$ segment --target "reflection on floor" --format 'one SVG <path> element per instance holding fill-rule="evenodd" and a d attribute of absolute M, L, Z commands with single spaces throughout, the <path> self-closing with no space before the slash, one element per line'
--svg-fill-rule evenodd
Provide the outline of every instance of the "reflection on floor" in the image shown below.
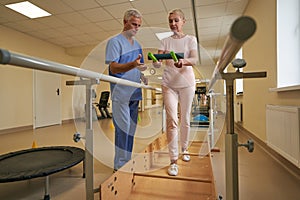
<path fill-rule="evenodd" d="M 263 200 L 267 199 L 278 200 L 288 199 L 289 200 L 298 200 L 300 196 L 300 180 L 291 174 L 257 145 L 253 153 L 249 153 L 246 148 L 239 148 L 239 192 L 241 200 Z M 70 123 L 42 128 L 30 131 L 24 131 L 0 135 L 0 154 L 6 153 L 23 149 L 31 148 L 34 140 L 38 147 L 45 146 L 54 146 L 63 145 L 74 146 L 84 148 L 84 141 L 76 143 L 72 140 L 73 134 L 78 131 L 84 132 L 81 122 Z M 94 146 L 96 154 L 94 161 L 94 183 L 95 187 L 99 185 L 113 174 L 111 165 L 113 157 L 113 128 L 111 119 L 104 119 L 96 122 L 94 131 L 95 137 L 94 142 Z M 78 200 L 85 199 L 85 179 L 82 178 L 82 164 L 80 163 L 74 167 L 50 176 L 50 194 L 52 200 Z M 7 183 L 0 183 L 0 200 L 35 200 L 42 199 L 44 194 L 44 178 L 36 178 L 29 180 Z M 140 124 L 134 148 L 135 152 L 139 152 L 154 139 L 159 132 L 161 127 L 161 112 L 156 110 L 152 113 L 141 114 Z M 213 153 L 212 161 L 217 193 L 225 198 L 225 183 L 224 132 L 218 138 L 216 145 L 221 151 Z M 239 139 L 241 143 L 245 143 L 248 139 L 243 133 L 239 133 Z M 99 194 L 95 193 L 95 199 L 99 199 Z M 153 196 L 153 199 L 160 199 L 159 196 Z M 178 189 L 174 188 L 175 193 Z M 102 142 L 104 137 L 105 143 Z"/>

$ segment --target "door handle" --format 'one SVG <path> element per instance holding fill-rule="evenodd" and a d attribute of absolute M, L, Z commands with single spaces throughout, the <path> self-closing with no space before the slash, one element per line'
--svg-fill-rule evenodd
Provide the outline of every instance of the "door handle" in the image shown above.
<path fill-rule="evenodd" d="M 60 91 L 58 87 L 56 91 L 58 96 L 59 94 L 60 96 Z"/>

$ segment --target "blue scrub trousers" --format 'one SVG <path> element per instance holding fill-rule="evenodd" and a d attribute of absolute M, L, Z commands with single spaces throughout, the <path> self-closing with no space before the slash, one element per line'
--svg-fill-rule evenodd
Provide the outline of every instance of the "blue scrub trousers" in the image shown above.
<path fill-rule="evenodd" d="M 113 101 L 112 103 L 113 121 L 115 129 L 115 152 L 114 165 L 114 169 L 117 170 L 127 163 L 131 158 L 135 133 L 137 125 L 138 113 L 138 109 L 139 101 L 137 100 L 135 101 L 123 101 L 125 102 L 117 101 Z"/>

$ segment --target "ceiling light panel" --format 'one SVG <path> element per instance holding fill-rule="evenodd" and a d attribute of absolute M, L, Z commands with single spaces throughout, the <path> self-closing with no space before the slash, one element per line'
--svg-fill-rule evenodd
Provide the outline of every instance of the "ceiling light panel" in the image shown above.
<path fill-rule="evenodd" d="M 31 3 L 27 1 L 23 1 L 25 2 L 13 3 L 15 4 L 9 4 L 5 5 L 6 7 L 11 9 L 30 18 L 37 18 L 41 17 L 50 16 L 51 14 L 44 10 Z"/>

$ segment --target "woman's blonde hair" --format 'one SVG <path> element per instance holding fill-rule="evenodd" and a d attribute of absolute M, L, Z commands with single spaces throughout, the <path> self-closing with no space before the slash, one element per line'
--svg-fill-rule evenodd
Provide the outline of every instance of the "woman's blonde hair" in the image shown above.
<path fill-rule="evenodd" d="M 169 15 L 173 14 L 177 14 L 178 15 L 184 20 L 185 20 L 185 16 L 182 10 L 180 9 L 174 9 L 170 11 L 169 14 Z"/>

